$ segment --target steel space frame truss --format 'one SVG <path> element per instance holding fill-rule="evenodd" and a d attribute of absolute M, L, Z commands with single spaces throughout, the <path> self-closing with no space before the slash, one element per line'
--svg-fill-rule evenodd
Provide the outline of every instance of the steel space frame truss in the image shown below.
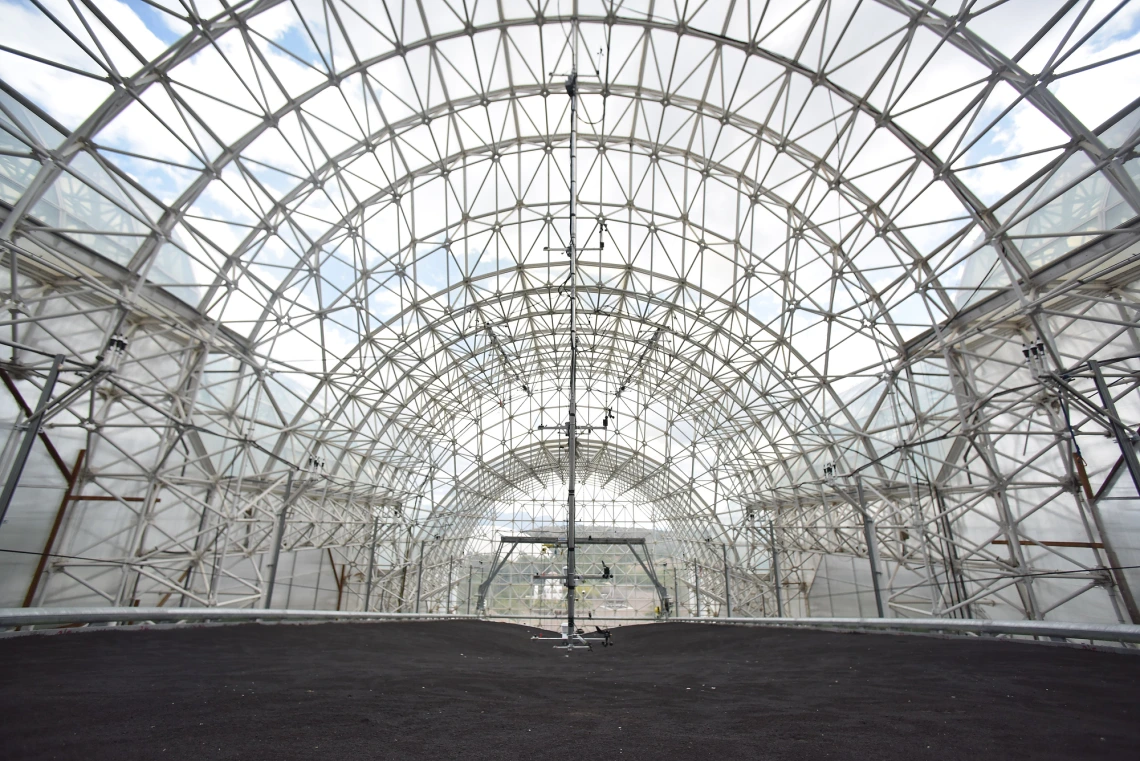
<path fill-rule="evenodd" d="M 5 266 L 4 373 L 13 450 L 54 355 L 66 358 L 41 443 L 62 496 L 47 534 L 19 533 L 28 582 L 23 604 L 262 605 L 308 590 L 314 605 L 412 612 L 420 604 L 453 609 L 473 558 L 487 554 L 499 534 L 534 529 L 536 516 L 504 512 L 565 479 L 565 450 L 537 426 L 557 420 L 565 374 L 565 264 L 557 257 L 568 191 L 558 155 L 567 138 L 563 100 L 545 77 L 567 54 L 554 5 L 519 20 L 484 10 L 414 3 L 417 19 L 366 19 L 353 2 L 325 0 L 311 13 L 272 2 L 241 2 L 216 18 L 179 18 L 188 34 L 149 60 L 92 7 L 43 18 L 72 36 L 94 63 L 80 77 L 117 88 L 77 129 L 66 129 L 12 81 L 0 82 L 6 148 L 0 230 Z M 1075 1 L 1047 25 L 1069 30 L 1034 73 L 972 32 L 975 7 L 954 17 L 902 0 L 867 4 L 839 27 L 819 0 L 794 56 L 769 47 L 784 20 L 751 9 L 745 35 L 693 13 L 580 12 L 583 52 L 599 79 L 583 82 L 582 239 L 579 329 L 586 423 L 615 422 L 581 442 L 582 483 L 598 498 L 594 523 L 668 529 L 677 539 L 673 581 L 739 615 L 807 614 L 822 557 L 880 557 L 879 584 L 888 615 L 1041 618 L 1071 611 L 1138 621 L 1100 501 L 1121 498 L 1122 451 L 1104 436 L 1136 429 L 1138 373 L 1136 127 L 1083 125 L 1044 84 L 1064 76 L 1066 59 L 1115 15 Z M 921 140 L 901 125 L 923 83 L 918 71 L 950 53 L 985 71 L 976 81 L 927 97 L 927 103 L 957 104 L 945 130 Z M 173 197 L 152 185 L 115 134 L 143 109 L 186 156 L 147 158 L 163 177 L 186 176 Z M 1042 113 L 1061 139 L 983 161 L 976 155 L 1017 107 Z M 194 71 L 210 55 L 226 63 L 250 126 L 229 140 Z M 995 196 L 969 181 L 980 165 L 1024 166 L 1033 155 L 1048 155 Z M 292 17 L 306 50 L 269 35 L 260 23 L 271 9 Z M 894 22 L 883 36 L 854 46 L 849 31 L 872 12 Z M 842 70 L 886 51 L 871 82 L 856 90 Z M 1088 361 L 1098 360 L 1118 410 L 1110 415 Z M 112 37 L 137 59 L 132 73 L 101 44 Z M 362 48 L 353 18 L 373 25 L 375 50 Z M 947 210 L 913 217 L 937 193 Z M 265 146 L 275 146 L 280 167 L 266 165 Z M 949 230 L 931 242 L 921 229 Z"/>

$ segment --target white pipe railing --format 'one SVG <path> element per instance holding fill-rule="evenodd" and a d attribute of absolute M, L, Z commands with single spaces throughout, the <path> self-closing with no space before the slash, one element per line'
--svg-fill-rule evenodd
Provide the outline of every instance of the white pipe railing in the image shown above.
<path fill-rule="evenodd" d="M 741 625 L 771 628 L 804 628 L 838 630 L 963 634 L 1037 636 L 1082 640 L 1140 643 L 1140 625 L 1122 624 L 1101 624 L 1022 620 L 947 619 L 930 618 L 672 618 L 673 622 Z"/>
<path fill-rule="evenodd" d="M 223 622 L 278 621 L 365 621 L 473 619 L 477 616 L 458 614 L 353 612 L 347 611 L 233 608 L 215 607 L 189 608 L 140 607 L 46 607 L 42 608 L 0 608 L 0 627 L 131 622 L 136 623 L 168 623 L 214 621 Z"/>
<path fill-rule="evenodd" d="M 976 619 L 898 618 L 699 618 L 644 619 L 612 617 L 592 619 L 597 621 L 643 624 L 666 622 L 736 625 L 770 628 L 803 628 L 807 629 L 927 633 L 1028 636 L 1140 644 L 1140 625 L 1083 623 L 1019 620 L 1000 621 Z M 210 607 L 198 608 L 122 607 L 49 607 L 45 608 L 0 608 L 0 628 L 45 625 L 70 625 L 121 623 L 172 623 L 280 621 L 396 621 L 419 620 L 477 620 L 484 617 L 464 614 L 355 612 L 318 610 L 263 609 Z M 543 616 L 489 616 L 488 620 L 505 619 L 542 620 Z"/>

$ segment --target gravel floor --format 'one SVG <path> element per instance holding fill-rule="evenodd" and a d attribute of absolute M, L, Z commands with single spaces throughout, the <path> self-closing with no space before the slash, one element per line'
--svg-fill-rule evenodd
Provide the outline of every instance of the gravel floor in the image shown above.
<path fill-rule="evenodd" d="M 632 626 L 615 630 L 615 647 L 570 656 L 528 639 L 533 630 L 505 624 L 457 621 L 293 626 L 245 625 L 158 631 L 114 631 L 0 639 L 0 757 L 8 759 L 562 759 L 896 759 L 1140 759 L 1140 656 L 994 641 L 793 631 L 682 624 Z"/>

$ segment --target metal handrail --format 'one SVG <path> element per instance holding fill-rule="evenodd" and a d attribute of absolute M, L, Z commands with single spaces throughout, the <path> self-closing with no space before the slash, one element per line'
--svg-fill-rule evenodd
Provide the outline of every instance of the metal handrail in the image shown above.
<path fill-rule="evenodd" d="M 216 607 L 187 608 L 139 607 L 43 607 L 39 608 L 0 608 L 0 627 L 43 625 L 109 623 L 131 622 L 138 623 L 155 622 L 201 622 L 206 621 L 229 622 L 271 621 L 367 621 L 476 619 L 474 615 L 431 613 L 392 613 L 313 610 L 230 608 Z"/>
<path fill-rule="evenodd" d="M 1083 640 L 1140 643 L 1140 625 L 1124 624 L 1104 624 L 1019 620 L 953 619 L 925 618 L 672 618 L 673 622 L 740 625 L 774 628 L 804 628 L 834 630 L 879 631 L 917 633 L 935 633 L 1033 636 Z"/>
<path fill-rule="evenodd" d="M 646 619 L 613 617 L 593 619 L 599 621 L 620 621 L 630 624 L 648 624 L 666 622 L 751 626 L 769 628 L 797 628 L 837 630 L 1029 636 L 1140 644 L 1140 625 L 1057 622 L 1048 621 L 916 618 L 686 618 Z M 467 614 L 352 612 L 346 611 L 204 607 L 199 608 L 121 607 L 48 607 L 44 608 L 0 608 L 0 628 L 18 626 L 115 623 L 242 622 L 267 621 L 378 621 L 502 619 L 506 618 L 541 619 L 541 616 L 479 616 Z"/>

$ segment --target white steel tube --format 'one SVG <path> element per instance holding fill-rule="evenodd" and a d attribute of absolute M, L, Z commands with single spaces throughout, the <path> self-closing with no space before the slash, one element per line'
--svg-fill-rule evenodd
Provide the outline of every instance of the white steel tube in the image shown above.
<path fill-rule="evenodd" d="M 569 405 L 567 426 L 569 471 L 568 495 L 567 542 L 567 558 L 566 571 L 568 636 L 572 636 L 575 628 L 576 559 L 575 533 L 576 511 L 575 497 L 576 475 L 576 449 L 577 427 L 576 415 L 577 349 L 576 322 L 577 305 L 576 290 L 576 259 L 577 255 L 576 236 L 576 156 L 578 105 L 577 64 L 577 20 L 573 22 L 571 45 L 572 68 L 566 83 L 567 92 L 570 98 L 569 243 L 570 350 Z"/>

